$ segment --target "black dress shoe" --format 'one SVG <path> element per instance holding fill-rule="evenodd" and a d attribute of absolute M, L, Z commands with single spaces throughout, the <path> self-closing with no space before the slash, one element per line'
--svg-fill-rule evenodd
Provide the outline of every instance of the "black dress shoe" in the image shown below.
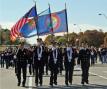
<path fill-rule="evenodd" d="M 84 82 L 82 80 L 81 84 L 84 85 Z"/>
<path fill-rule="evenodd" d="M 54 84 L 50 83 L 50 86 L 53 87 L 53 85 Z"/>
<path fill-rule="evenodd" d="M 25 84 L 22 84 L 22 87 L 25 87 Z"/>
<path fill-rule="evenodd" d="M 65 83 L 66 86 L 68 86 L 68 83 Z"/>
<path fill-rule="evenodd" d="M 17 86 L 20 86 L 20 83 L 18 83 Z"/>
<path fill-rule="evenodd" d="M 22 82 L 22 87 L 25 87 L 25 82 Z"/>
<path fill-rule="evenodd" d="M 69 84 L 72 85 L 72 83 Z"/>
<path fill-rule="evenodd" d="M 38 86 L 37 82 L 35 85 Z"/>
<path fill-rule="evenodd" d="M 88 80 L 87 82 L 86 80 L 86 84 L 89 84 Z"/>
<path fill-rule="evenodd" d="M 57 82 L 53 83 L 56 85 L 57 85 Z"/>
<path fill-rule="evenodd" d="M 42 84 L 39 85 L 42 86 Z"/>

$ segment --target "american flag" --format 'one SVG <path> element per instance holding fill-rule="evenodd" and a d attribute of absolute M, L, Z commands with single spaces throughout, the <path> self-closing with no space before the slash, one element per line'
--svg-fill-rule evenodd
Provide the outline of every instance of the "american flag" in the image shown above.
<path fill-rule="evenodd" d="M 33 7 L 20 19 L 11 29 L 10 35 L 10 39 L 13 41 L 15 41 L 17 37 L 20 37 L 21 33 L 20 32 L 21 28 L 32 18 L 30 17 L 34 17 L 38 15 L 37 14 L 35 7 L 36 8 L 35 6 Z"/>
<path fill-rule="evenodd" d="M 11 29 L 11 39 L 12 41 L 16 40 L 16 38 L 20 36 L 20 30 L 27 21 L 28 18 L 21 18 Z"/>

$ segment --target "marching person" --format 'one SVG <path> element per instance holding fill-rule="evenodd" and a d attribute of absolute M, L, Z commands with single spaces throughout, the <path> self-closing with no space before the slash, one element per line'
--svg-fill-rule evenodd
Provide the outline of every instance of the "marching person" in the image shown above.
<path fill-rule="evenodd" d="M 84 83 L 89 84 L 89 80 L 88 79 L 89 74 L 90 60 L 90 50 L 86 44 L 85 46 L 82 42 L 82 48 L 81 46 L 79 53 L 78 60 L 79 64 L 78 62 L 79 65 L 81 62 L 82 75 L 82 79 L 81 84 L 85 85 L 84 84 Z M 86 48 L 86 46 L 87 46 L 87 47 Z"/>
<path fill-rule="evenodd" d="M 21 43 L 18 50 L 17 55 L 17 76 L 18 82 L 18 86 L 20 86 L 21 80 L 21 70 L 22 68 L 23 78 L 22 86 L 25 87 L 26 80 L 27 68 L 27 49 L 24 48 L 24 43 Z"/>
<path fill-rule="evenodd" d="M 63 65 L 63 56 L 62 49 L 64 48 L 61 47 L 61 43 L 58 43 L 58 47 L 59 55 L 60 64 L 59 67 L 59 71 L 60 75 L 62 75 Z"/>
<path fill-rule="evenodd" d="M 60 58 L 59 52 L 57 46 L 56 48 L 56 43 L 53 43 L 53 45 L 52 49 L 50 49 L 49 59 L 49 63 L 50 75 L 50 85 L 53 86 L 53 84 L 57 85 L 57 75 L 59 71 L 58 70 L 60 62 L 59 58 Z"/>
<path fill-rule="evenodd" d="M 1 68 L 4 68 L 4 61 L 5 63 L 4 56 L 5 56 L 4 51 L 3 51 L 0 56 L 1 56 Z"/>
<path fill-rule="evenodd" d="M 5 52 L 5 56 L 4 56 L 6 64 L 6 69 L 10 68 L 9 67 L 10 62 L 9 51 L 7 49 Z"/>
<path fill-rule="evenodd" d="M 29 74 L 31 75 L 33 72 L 33 51 L 31 46 L 29 49 L 28 47 L 28 53 L 27 51 L 28 56 L 27 54 L 28 59 L 29 69 Z"/>
<path fill-rule="evenodd" d="M 44 61 L 44 49 L 42 45 L 40 40 L 38 39 L 37 38 L 38 43 L 36 48 L 34 50 L 34 66 L 36 75 L 35 76 L 35 83 L 37 87 L 38 85 L 39 82 L 41 87 L 43 83 L 43 75 Z"/>
<path fill-rule="evenodd" d="M 70 85 L 72 85 L 72 80 L 74 67 L 75 64 L 74 51 L 71 44 L 69 43 L 68 43 L 66 48 L 64 50 L 64 58 L 65 72 L 65 84 L 68 86 L 70 82 Z"/>
<path fill-rule="evenodd" d="M 17 75 L 17 57 L 16 52 L 14 52 L 13 57 L 15 70 L 15 74 Z"/>
<path fill-rule="evenodd" d="M 13 56 L 12 48 L 11 50 L 10 48 L 8 49 L 9 55 L 9 67 L 12 66 L 10 67 L 14 67 Z"/>
<path fill-rule="evenodd" d="M 44 65 L 46 68 L 45 67 L 46 75 L 48 75 L 48 63 L 49 59 L 48 61 L 49 53 L 48 47 L 45 46 L 44 49 L 44 56 L 45 54 L 44 59 Z"/>

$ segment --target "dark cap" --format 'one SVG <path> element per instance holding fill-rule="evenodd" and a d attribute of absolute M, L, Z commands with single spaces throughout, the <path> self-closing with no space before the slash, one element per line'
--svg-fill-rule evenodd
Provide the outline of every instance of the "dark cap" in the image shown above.
<path fill-rule="evenodd" d="M 62 43 L 61 42 L 57 42 L 57 44 L 59 47 Z"/>
<path fill-rule="evenodd" d="M 43 40 L 41 38 L 37 38 L 37 41 L 40 42 Z"/>
<path fill-rule="evenodd" d="M 51 44 L 56 45 L 58 43 L 54 41 L 55 42 L 51 42 Z"/>
<path fill-rule="evenodd" d="M 20 42 L 20 45 L 24 45 L 25 42 Z"/>

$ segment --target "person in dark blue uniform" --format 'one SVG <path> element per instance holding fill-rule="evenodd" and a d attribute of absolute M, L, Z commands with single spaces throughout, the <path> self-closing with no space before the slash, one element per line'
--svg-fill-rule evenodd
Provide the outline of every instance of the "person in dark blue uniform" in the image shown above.
<path fill-rule="evenodd" d="M 48 47 L 45 46 L 44 49 L 44 65 L 45 69 L 43 70 L 47 73 L 45 74 L 48 75 L 48 68 L 49 70 L 48 66 L 49 56 L 49 52 Z"/>
<path fill-rule="evenodd" d="M 82 79 L 81 84 L 85 85 L 84 84 L 84 83 L 88 84 L 89 82 L 88 78 L 89 74 L 90 60 L 90 49 L 87 47 L 85 47 L 87 46 L 82 43 L 82 47 L 80 48 L 78 60 L 79 64 L 78 62 L 79 65 L 81 62 L 82 75 Z"/>
<path fill-rule="evenodd" d="M 71 86 L 72 84 L 73 77 L 72 79 L 73 76 L 73 72 L 75 63 L 75 56 L 74 51 L 70 43 L 68 43 L 66 48 L 64 50 L 64 58 L 65 72 L 65 83 L 68 87 L 69 83 Z"/>
<path fill-rule="evenodd" d="M 9 48 L 8 53 L 9 51 L 9 67 L 12 66 L 10 67 L 14 67 L 14 63 L 13 56 L 14 56 L 12 51 L 13 50 Z"/>
<path fill-rule="evenodd" d="M 57 85 L 57 75 L 59 72 L 58 68 L 59 70 L 60 61 L 60 56 L 58 48 L 56 47 L 56 43 L 53 43 L 53 46 L 51 50 L 50 51 L 49 58 L 49 62 L 50 76 L 50 85 L 53 86 L 53 84 Z"/>
<path fill-rule="evenodd" d="M 29 55 L 27 55 L 28 59 L 29 69 L 29 72 L 30 76 L 33 72 L 33 51 L 31 46 L 28 50 L 27 54 Z"/>
<path fill-rule="evenodd" d="M 58 47 L 59 55 L 60 64 L 59 67 L 59 71 L 60 75 L 62 75 L 63 65 L 63 51 L 62 53 L 63 48 L 61 47 L 61 43 L 58 43 Z"/>
<path fill-rule="evenodd" d="M 5 56 L 4 51 L 0 54 L 1 58 L 1 68 L 4 68 L 4 61 L 5 63 L 4 56 Z"/>
<path fill-rule="evenodd" d="M 34 50 L 34 62 L 35 74 L 36 72 L 35 77 L 35 83 L 37 87 L 38 85 L 39 83 L 41 87 L 43 83 L 43 76 L 44 62 L 44 47 L 42 45 L 40 40 L 38 39 L 37 38 L 38 42 L 37 46 Z"/>
<path fill-rule="evenodd" d="M 17 74 L 18 82 L 18 86 L 20 86 L 21 80 L 21 69 L 23 74 L 23 79 L 22 86 L 25 87 L 26 80 L 27 66 L 27 57 L 26 59 L 27 55 L 27 49 L 24 48 L 24 43 L 21 43 L 21 44 L 18 50 L 17 55 Z"/>
<path fill-rule="evenodd" d="M 15 73 L 17 76 L 17 55 L 16 54 L 18 53 L 14 52 L 13 55 L 14 65 L 15 69 Z"/>
<path fill-rule="evenodd" d="M 6 69 L 10 68 L 9 67 L 10 62 L 10 58 L 8 48 L 5 52 L 5 56 L 4 56 L 6 64 Z"/>

